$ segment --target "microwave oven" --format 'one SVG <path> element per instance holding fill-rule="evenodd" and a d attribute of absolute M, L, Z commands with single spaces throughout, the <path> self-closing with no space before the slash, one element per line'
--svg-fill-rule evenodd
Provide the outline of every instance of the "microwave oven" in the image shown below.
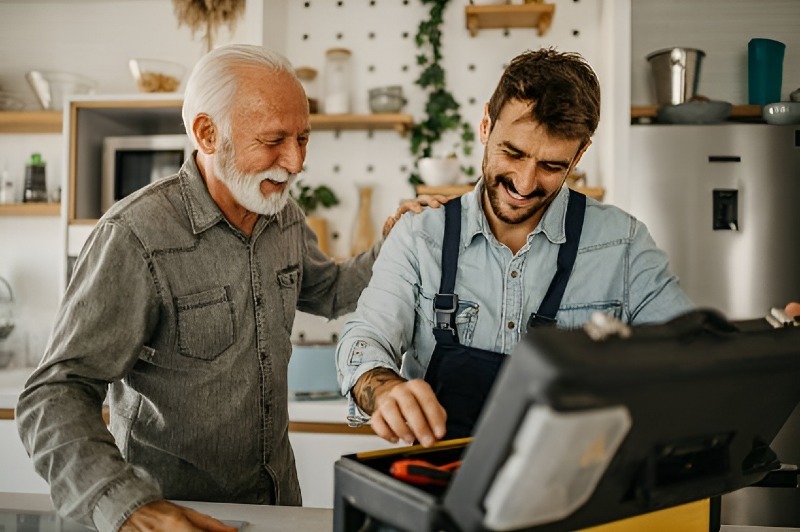
<path fill-rule="evenodd" d="M 101 187 L 101 212 L 105 213 L 114 203 L 150 183 L 178 172 L 185 160 L 192 155 L 193 148 L 189 139 L 185 134 L 169 135 L 119 136 L 105 137 L 103 141 L 103 157 Z"/>

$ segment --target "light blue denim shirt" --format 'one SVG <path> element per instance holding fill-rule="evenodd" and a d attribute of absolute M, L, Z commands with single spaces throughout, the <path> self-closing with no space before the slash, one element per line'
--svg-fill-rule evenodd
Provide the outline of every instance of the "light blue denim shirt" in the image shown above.
<path fill-rule="evenodd" d="M 336 354 L 342 395 L 347 395 L 362 374 L 378 367 L 389 367 L 409 379 L 423 378 L 435 345 L 432 329 L 434 321 L 433 298 L 440 288 L 444 208 L 404 215 L 390 233 L 374 266 L 372 280 L 361 295 L 354 315 L 346 322 Z M 559 245 L 565 241 L 565 216 L 570 189 L 562 188 L 525 244 L 515 255 L 492 234 L 480 200 L 483 189 L 482 180 L 473 191 L 462 196 L 462 228 L 455 291 L 460 298 L 456 321 L 461 344 L 510 355 L 520 340 L 530 314 L 536 312 L 554 275 Z M 618 208 L 588 198 L 578 255 L 556 318 L 559 328 L 578 328 L 598 309 L 630 324 L 665 321 L 694 307 L 679 286 L 678 279 L 669 271 L 667 254 L 657 248 L 643 223 Z M 367 419 L 350 398 L 350 421 L 357 424 Z"/>

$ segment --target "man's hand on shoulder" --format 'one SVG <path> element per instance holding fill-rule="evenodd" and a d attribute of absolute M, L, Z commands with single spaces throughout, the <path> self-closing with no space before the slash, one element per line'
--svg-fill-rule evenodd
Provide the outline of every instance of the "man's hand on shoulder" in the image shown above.
<path fill-rule="evenodd" d="M 236 532 L 237 528 L 226 525 L 210 516 L 203 514 L 192 509 L 180 506 L 165 500 L 157 500 L 138 508 L 122 525 L 119 532 L 161 531 L 188 532 Z"/>
<path fill-rule="evenodd" d="M 444 204 L 451 199 L 458 196 L 432 195 L 421 195 L 413 199 L 402 202 L 393 216 L 388 217 L 384 224 L 382 232 L 383 238 L 386 238 L 395 224 L 405 212 L 411 211 L 417 213 L 422 213 L 423 207 L 428 206 L 433 208 L 437 208 Z"/>
<path fill-rule="evenodd" d="M 353 389 L 354 397 L 358 406 L 371 415 L 371 425 L 374 432 L 385 440 L 395 443 L 401 439 L 411 445 L 415 440 L 427 447 L 444 437 L 445 433 L 446 412 L 437 399 L 430 385 L 422 379 L 407 381 L 387 368 L 377 368 L 366 373 L 360 377 Z"/>

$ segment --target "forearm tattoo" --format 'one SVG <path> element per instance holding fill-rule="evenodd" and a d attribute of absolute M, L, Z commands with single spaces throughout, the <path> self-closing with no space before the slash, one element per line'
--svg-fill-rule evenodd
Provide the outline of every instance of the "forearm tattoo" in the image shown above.
<path fill-rule="evenodd" d="M 376 393 L 381 387 L 387 383 L 404 379 L 388 368 L 377 368 L 368 372 L 361 376 L 353 388 L 353 397 L 360 408 L 368 414 L 372 414 L 375 409 Z"/>

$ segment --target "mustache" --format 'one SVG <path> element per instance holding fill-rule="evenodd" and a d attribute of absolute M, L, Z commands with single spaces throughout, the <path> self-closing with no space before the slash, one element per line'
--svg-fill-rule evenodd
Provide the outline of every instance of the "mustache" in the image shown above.
<path fill-rule="evenodd" d="M 505 175 L 499 175 L 494 178 L 499 186 L 501 184 L 507 187 L 512 192 L 521 196 L 526 199 L 539 198 L 543 198 L 547 195 L 546 191 L 541 188 L 537 186 L 533 191 L 526 195 L 523 195 L 518 192 L 514 186 L 513 181 Z"/>
<path fill-rule="evenodd" d="M 293 178 L 297 174 L 291 174 L 284 169 L 280 168 L 271 168 L 267 170 L 257 174 L 257 178 L 259 182 L 267 179 L 275 183 L 283 183 L 288 181 Z"/>

